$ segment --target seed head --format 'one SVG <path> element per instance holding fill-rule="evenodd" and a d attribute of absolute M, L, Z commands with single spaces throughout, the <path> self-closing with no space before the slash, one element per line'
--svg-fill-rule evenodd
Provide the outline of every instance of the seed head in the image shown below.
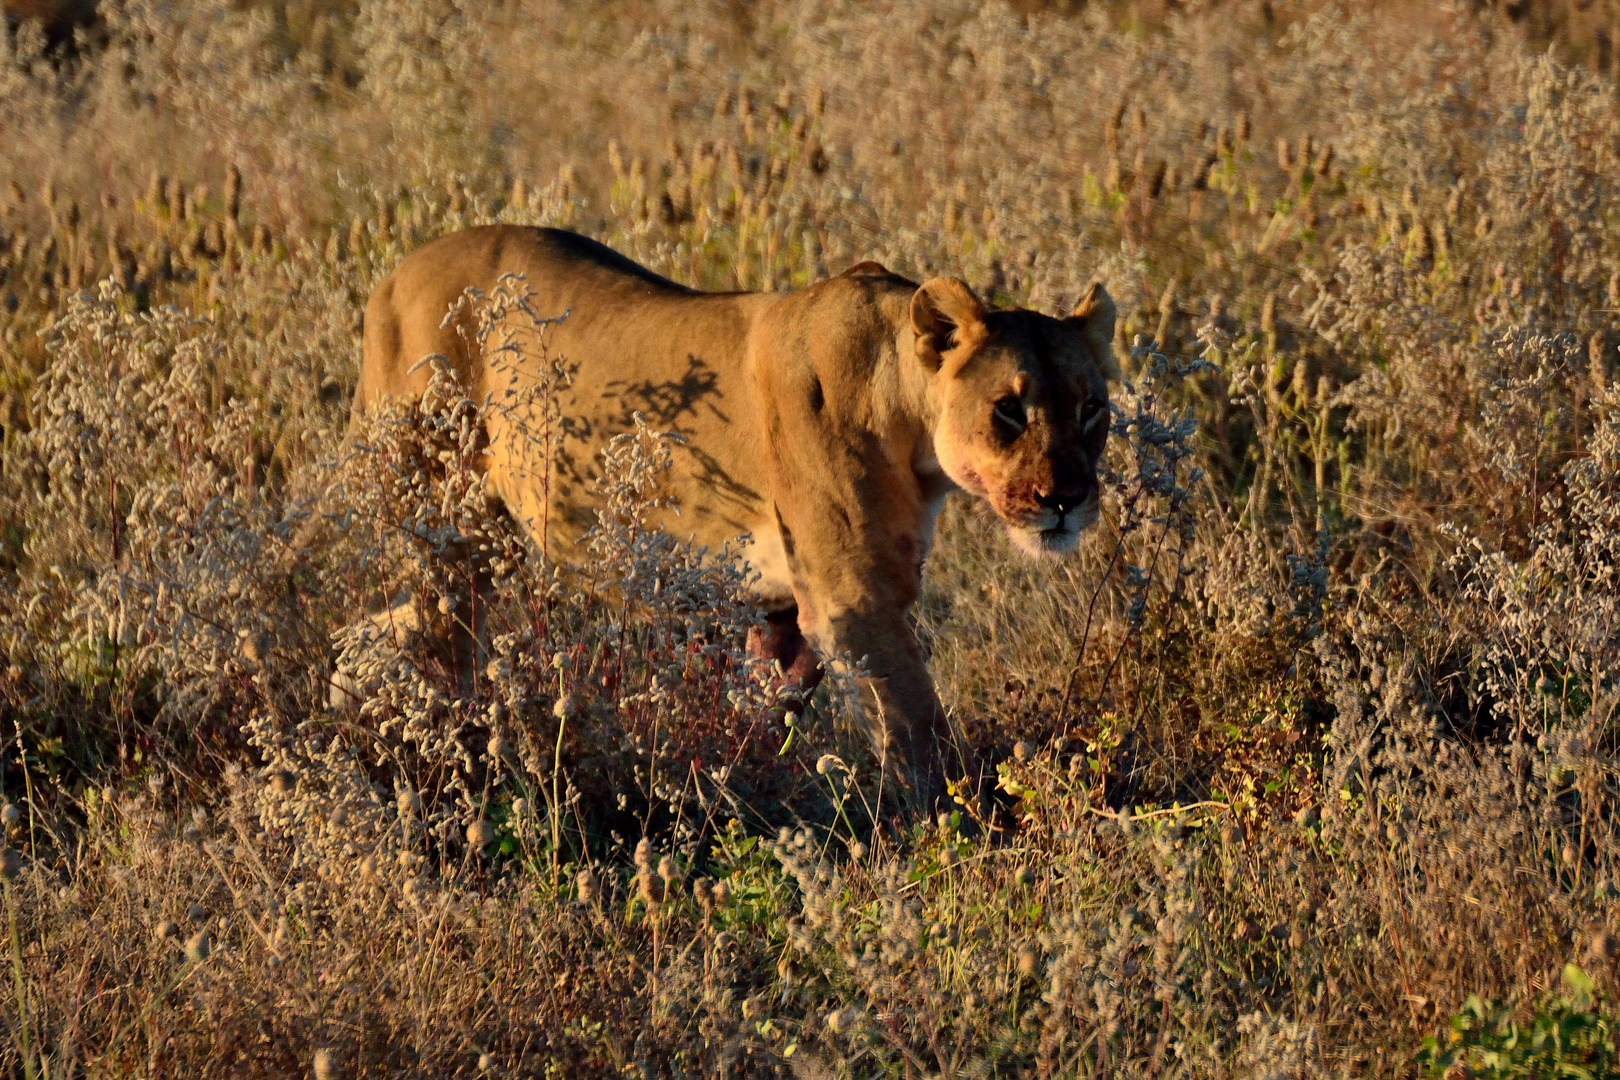
<path fill-rule="evenodd" d="M 194 922 L 204 922 L 208 917 L 210 913 L 202 904 L 194 903 L 187 908 L 187 918 Z"/>
<path fill-rule="evenodd" d="M 657 871 L 660 878 L 668 885 L 676 882 L 681 876 L 672 855 L 666 854 L 660 859 Z"/>
<path fill-rule="evenodd" d="M 423 802 L 419 793 L 412 789 L 406 788 L 399 791 L 396 802 L 400 815 L 409 817 L 421 815 L 423 807 Z"/>
<path fill-rule="evenodd" d="M 836 755 L 830 753 L 819 756 L 816 765 L 817 774 L 826 775 L 834 769 L 843 767 L 843 762 Z"/>
<path fill-rule="evenodd" d="M 19 805 L 13 803 L 7 803 L 0 811 L 0 821 L 8 830 L 16 827 L 20 824 L 22 815 Z"/>
<path fill-rule="evenodd" d="M 210 951 L 210 940 L 207 931 L 199 931 L 185 941 L 184 948 L 186 958 L 193 963 L 200 963 L 208 958 Z"/>
<path fill-rule="evenodd" d="M 639 869 L 650 870 L 653 864 L 653 848 L 649 838 L 643 837 L 639 842 L 634 853 L 634 863 Z"/>
<path fill-rule="evenodd" d="M 271 640 L 268 634 L 249 634 L 243 637 L 241 643 L 241 651 L 244 658 L 253 664 L 262 665 L 269 656 L 271 647 Z"/>
<path fill-rule="evenodd" d="M 1016 963 L 1019 974 L 1026 977 L 1035 975 L 1039 966 L 1039 957 L 1034 947 L 1027 943 L 1019 945 L 1016 955 Z"/>
<path fill-rule="evenodd" d="M 154 935 L 160 941 L 172 939 L 179 934 L 178 924 L 172 920 L 162 920 L 154 929 Z"/>
<path fill-rule="evenodd" d="M 0 878 L 9 881 L 13 880 L 21 873 L 24 863 L 23 853 L 13 848 L 0 849 Z"/>
<path fill-rule="evenodd" d="M 1016 883 L 1021 886 L 1027 888 L 1032 886 L 1035 882 L 1035 875 L 1033 869 L 1027 866 L 1022 866 L 1017 869 L 1014 876 Z"/>
<path fill-rule="evenodd" d="M 1592 938 L 1589 944 L 1589 951 L 1592 957 L 1604 962 L 1611 962 L 1620 956 L 1620 940 L 1605 930 L 1599 930 Z"/>
<path fill-rule="evenodd" d="M 528 799 L 520 797 L 514 800 L 511 807 L 512 812 L 514 816 L 521 819 L 529 816 L 531 809 L 531 805 Z"/>
<path fill-rule="evenodd" d="M 716 908 L 723 909 L 729 905 L 731 898 L 731 891 L 728 881 L 723 879 L 714 883 L 712 890 L 713 901 Z"/>
<path fill-rule="evenodd" d="M 312 1061 L 312 1070 L 316 1080 L 335 1080 L 339 1071 L 339 1065 L 336 1053 L 328 1048 L 320 1048 L 315 1051 Z"/>
<path fill-rule="evenodd" d="M 638 893 L 650 911 L 655 911 L 661 906 L 662 900 L 659 888 L 655 883 L 654 875 L 648 867 L 642 867 L 638 872 L 637 877 Z"/>
<path fill-rule="evenodd" d="M 488 1074 L 494 1072 L 496 1068 L 495 1057 L 490 1053 L 486 1052 L 481 1054 L 478 1060 L 478 1068 L 479 1072 Z"/>
<path fill-rule="evenodd" d="M 1020 740 L 1014 744 L 1013 753 L 1015 760 L 1021 763 L 1026 763 L 1033 758 L 1035 751 L 1034 744 L 1026 740 Z"/>
<path fill-rule="evenodd" d="M 275 770 L 271 776 L 271 785 L 274 791 L 278 794 L 284 795 L 292 793 L 296 787 L 296 778 L 292 772 L 285 770 Z"/>
<path fill-rule="evenodd" d="M 856 1014 L 854 1008 L 846 1008 L 832 1011 L 826 1014 L 824 1022 L 829 1030 L 836 1034 L 848 1032 L 854 1024 Z"/>
<path fill-rule="evenodd" d="M 559 720 L 565 720 L 576 712 L 576 703 L 572 694 L 565 694 L 556 701 L 553 710 L 554 716 Z"/>
<path fill-rule="evenodd" d="M 480 818 L 469 825 L 466 833 L 469 844 L 476 849 L 481 849 L 496 840 L 496 830 L 494 824 L 486 819 Z"/>
<path fill-rule="evenodd" d="M 714 908 L 713 881 L 704 875 L 694 879 L 692 883 L 692 893 L 700 909 L 706 918 L 712 916 Z"/>
<path fill-rule="evenodd" d="M 580 870 L 576 876 L 576 884 L 578 899 L 583 903 L 592 903 L 598 894 L 598 884 L 596 876 L 591 868 L 587 867 Z"/>

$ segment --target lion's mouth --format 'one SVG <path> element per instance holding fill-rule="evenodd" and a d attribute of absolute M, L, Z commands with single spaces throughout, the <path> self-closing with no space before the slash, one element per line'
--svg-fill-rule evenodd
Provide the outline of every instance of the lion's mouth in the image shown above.
<path fill-rule="evenodd" d="M 1060 515 L 1050 512 L 1022 522 L 1008 521 L 1009 532 L 1016 545 L 1033 555 L 1048 556 L 1062 556 L 1070 553 L 1078 547 L 1080 534 L 1095 523 L 1099 516 L 1096 500 L 1093 499 Z"/>

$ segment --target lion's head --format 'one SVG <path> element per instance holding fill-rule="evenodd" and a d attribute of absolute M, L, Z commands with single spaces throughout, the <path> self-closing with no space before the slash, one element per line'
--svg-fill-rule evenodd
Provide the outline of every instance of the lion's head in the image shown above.
<path fill-rule="evenodd" d="M 1107 382 L 1119 376 L 1112 349 L 1116 308 L 1103 286 L 1094 283 L 1070 317 L 1059 319 L 1026 310 L 988 310 L 965 284 L 957 279 L 935 278 L 919 287 L 910 305 L 916 357 L 932 371 L 938 414 L 933 446 L 942 469 L 961 488 L 987 500 L 1006 524 L 1013 542 L 1032 554 L 1060 556 L 1076 549 L 1080 532 L 1097 521 L 1099 487 L 1096 469 L 1111 426 Z"/>

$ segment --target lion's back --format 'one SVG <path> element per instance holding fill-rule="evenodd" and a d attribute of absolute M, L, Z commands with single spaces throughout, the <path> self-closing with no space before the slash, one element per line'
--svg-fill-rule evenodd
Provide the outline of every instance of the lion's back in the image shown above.
<path fill-rule="evenodd" d="M 559 229 L 497 225 L 472 228 L 445 235 L 415 250 L 376 286 L 365 310 L 362 371 L 355 399 L 357 412 L 373 406 L 384 396 L 417 396 L 426 388 L 427 373 L 418 362 L 434 352 L 448 357 L 467 386 L 477 385 L 478 358 L 466 354 L 472 326 L 465 318 L 446 324 L 446 314 L 469 287 L 491 292 L 505 274 L 522 275 L 545 316 L 561 315 L 566 311 L 587 311 L 591 322 L 624 317 L 626 309 L 651 296 L 687 296 L 693 293 L 597 242 Z"/>

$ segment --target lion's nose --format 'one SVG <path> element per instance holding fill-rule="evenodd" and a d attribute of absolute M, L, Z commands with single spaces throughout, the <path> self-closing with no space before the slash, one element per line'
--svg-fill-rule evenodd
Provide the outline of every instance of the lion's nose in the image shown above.
<path fill-rule="evenodd" d="M 1060 519 L 1084 502 L 1088 493 L 1080 489 L 1069 491 L 1035 492 L 1035 500 L 1038 505 L 1057 514 Z"/>

